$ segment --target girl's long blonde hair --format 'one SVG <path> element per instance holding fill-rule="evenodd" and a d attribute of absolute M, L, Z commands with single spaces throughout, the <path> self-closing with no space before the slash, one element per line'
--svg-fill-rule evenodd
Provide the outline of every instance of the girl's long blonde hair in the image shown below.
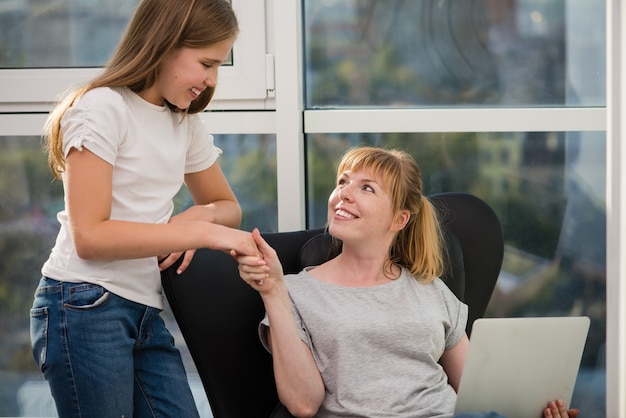
<path fill-rule="evenodd" d="M 198 48 L 207 47 L 225 40 L 235 38 L 238 33 L 238 22 L 230 4 L 227 0 L 141 0 L 116 51 L 102 73 L 86 85 L 68 94 L 54 109 L 49 116 L 44 131 L 50 169 L 56 178 L 60 178 L 65 168 L 65 161 L 62 144 L 61 120 L 64 114 L 85 92 L 98 87 L 127 87 L 136 93 L 153 86 L 162 62 L 173 52 L 181 47 Z M 215 88 L 209 87 L 186 109 L 180 109 L 166 101 L 166 105 L 175 112 L 197 113 L 206 108 L 214 93 Z"/>
<path fill-rule="evenodd" d="M 338 176 L 347 171 L 357 172 L 366 169 L 381 177 L 385 188 L 391 195 L 393 209 L 396 214 L 402 210 L 408 210 L 410 214 L 410 219 L 407 224 L 397 235 L 389 250 L 390 262 L 400 265 L 408 269 L 415 277 L 427 282 L 441 276 L 444 271 L 444 253 L 443 236 L 437 212 L 435 208 L 428 198 L 422 194 L 422 180 L 421 171 L 415 161 L 408 153 L 396 149 L 388 150 L 375 147 L 357 147 L 349 150 L 345 153 L 338 166 Z"/>

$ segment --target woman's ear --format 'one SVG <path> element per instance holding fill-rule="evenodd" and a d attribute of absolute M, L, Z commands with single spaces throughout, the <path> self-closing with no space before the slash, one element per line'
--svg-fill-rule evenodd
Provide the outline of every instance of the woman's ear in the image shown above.
<path fill-rule="evenodd" d="M 403 229 L 408 223 L 410 219 L 410 212 L 407 210 L 402 210 L 397 213 L 397 214 L 394 222 L 392 226 L 393 229 L 394 227 L 395 232 L 397 232 Z"/>

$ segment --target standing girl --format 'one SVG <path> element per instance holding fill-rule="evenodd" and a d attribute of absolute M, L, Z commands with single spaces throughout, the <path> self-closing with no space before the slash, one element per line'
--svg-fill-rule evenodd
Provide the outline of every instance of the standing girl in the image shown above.
<path fill-rule="evenodd" d="M 182 257 L 181 272 L 188 266 L 196 248 L 206 247 L 225 251 L 231 249 L 250 255 L 258 254 L 250 233 L 238 230 L 242 211 L 216 160 L 221 153 L 196 114 L 207 106 L 216 88 L 218 66 L 227 59 L 238 31 L 236 18 L 228 0 L 143 0 L 139 5 L 118 48 L 102 74 L 61 102 L 49 116 L 45 133 L 51 170 L 64 183 L 65 209 L 57 215 L 61 225 L 55 246 L 44 266 L 31 313 L 31 335 L 34 357 L 48 382 L 60 417 L 198 417 L 179 352 L 159 313 L 164 306 L 159 272 Z M 173 217 L 173 198 L 184 181 L 196 205 Z"/>

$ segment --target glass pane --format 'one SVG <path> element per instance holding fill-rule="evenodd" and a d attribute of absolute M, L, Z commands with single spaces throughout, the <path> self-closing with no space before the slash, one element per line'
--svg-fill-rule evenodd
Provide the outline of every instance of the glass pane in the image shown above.
<path fill-rule="evenodd" d="M 425 0 L 417 1 L 391 0 L 304 0 L 304 15 L 306 103 L 307 108 L 354 106 L 430 107 L 437 106 L 605 106 L 605 2 L 601 0 Z"/>
<path fill-rule="evenodd" d="M 124 32 L 139 0 L 89 0 L 77 1 L 63 0 L 52 2 L 48 0 L 15 0 L 0 2 L 0 68 L 9 69 L 32 68 L 50 68 L 101 67 L 108 61 Z M 232 52 L 224 64 L 232 66 Z"/>
<path fill-rule="evenodd" d="M 0 68 L 58 68 L 81 67 L 99 67 L 106 63 L 125 30 L 129 20 L 139 1 L 135 0 L 93 0 L 83 1 L 16 0 L 3 2 L 0 11 Z"/>
<path fill-rule="evenodd" d="M 243 211 L 243 218 L 240 228 L 249 231 L 256 227 L 262 232 L 278 232 L 277 185 L 276 146 L 275 135 L 267 135 L 224 134 L 215 136 L 215 145 L 223 150 L 223 155 L 220 161 L 220 165 L 238 199 Z M 184 209 L 193 203 L 187 191 L 182 189 L 175 203 L 178 209 Z"/>
<path fill-rule="evenodd" d="M 0 341 L 0 416 L 57 416 L 49 389 L 37 369 L 31 354 L 28 313 L 32 303 L 34 290 L 40 278 L 40 269 L 54 243 L 58 229 L 56 214 L 63 206 L 63 195 L 61 183 L 53 180 L 48 168 L 40 137 L 14 137 L 0 136 L 0 254 L 0 335 L 4 336 Z M 218 135 L 215 139 L 216 145 L 224 150 L 220 163 L 241 203 L 244 214 L 243 228 L 249 230 L 256 226 L 263 231 L 277 231 L 276 153 L 275 149 L 276 141 L 274 135 Z M 212 417 L 205 393 L 181 334 L 170 311 L 166 309 L 162 314 L 182 353 L 195 399 L 203 418 Z M 176 199 L 177 210 L 189 205 L 188 195 L 183 190 Z"/>
<path fill-rule="evenodd" d="M 39 138 L 0 137 L 0 251 L 2 255 L 0 259 L 0 334 L 4 336 L 0 341 L 0 416 L 16 416 L 19 411 L 18 396 L 23 385 L 31 380 L 40 380 L 31 352 L 29 333 L 29 310 L 32 305 L 34 290 L 40 278 L 40 269 L 54 242 L 58 228 L 56 213 L 63 205 L 62 190 L 59 182 L 51 183 L 51 177 Z"/>
<path fill-rule="evenodd" d="M 602 416 L 605 409 L 606 275 L 606 227 L 605 176 L 605 134 L 597 132 L 568 133 L 557 132 L 527 133 L 345 134 L 323 134 L 307 136 L 307 156 L 308 224 L 309 228 L 326 226 L 327 199 L 334 186 L 337 158 L 349 147 L 364 144 L 403 149 L 411 153 L 422 168 L 425 195 L 448 191 L 468 192 L 480 197 L 494 208 L 502 224 L 505 241 L 505 257 L 500 277 L 486 313 L 487 317 L 562 316 L 586 315 L 591 318 L 591 326 L 572 403 L 574 407 Z"/>

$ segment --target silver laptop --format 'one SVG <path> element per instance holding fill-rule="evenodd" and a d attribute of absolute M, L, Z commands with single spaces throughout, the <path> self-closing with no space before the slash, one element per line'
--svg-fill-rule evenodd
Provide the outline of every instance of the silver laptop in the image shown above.
<path fill-rule="evenodd" d="M 509 418 L 539 418 L 550 400 L 561 399 L 569 408 L 590 324 L 589 317 L 541 317 L 539 318 L 482 318 L 475 321 L 473 325 L 468 352 L 460 384 L 455 413 L 495 411 Z"/>

